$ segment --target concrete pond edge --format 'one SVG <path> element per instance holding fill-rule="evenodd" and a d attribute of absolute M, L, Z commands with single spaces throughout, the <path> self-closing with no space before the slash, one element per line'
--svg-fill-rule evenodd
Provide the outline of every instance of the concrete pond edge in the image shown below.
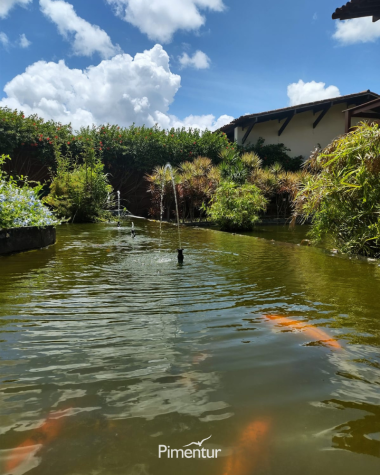
<path fill-rule="evenodd" d="M 5 229 L 0 229 L 0 255 L 4 255 L 44 248 L 55 243 L 56 241 L 56 230 L 55 226 L 46 226 L 44 227 L 24 227 Z"/>

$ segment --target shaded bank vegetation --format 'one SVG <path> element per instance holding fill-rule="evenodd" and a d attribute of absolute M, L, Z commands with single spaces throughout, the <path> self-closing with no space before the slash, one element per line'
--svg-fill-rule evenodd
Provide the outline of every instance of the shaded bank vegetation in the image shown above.
<path fill-rule="evenodd" d="M 146 214 L 150 205 L 144 175 L 151 172 L 155 166 L 164 166 L 169 160 L 175 167 L 186 160 L 190 161 L 199 156 L 207 156 L 216 164 L 220 150 L 226 147 L 234 147 L 224 134 L 206 131 L 178 129 L 162 130 L 157 127 L 138 127 L 133 125 L 127 128 L 109 124 L 83 128 L 75 132 L 71 126 L 51 121 L 46 121 L 35 115 L 27 117 L 21 112 L 0 107 L 0 153 L 9 154 L 13 161 L 7 165 L 7 171 L 11 174 L 29 176 L 31 180 L 50 181 L 50 169 L 56 170 L 55 146 L 59 146 L 63 156 L 71 156 L 78 164 L 83 163 L 83 155 L 88 148 L 93 149 L 101 161 L 114 189 L 121 191 L 122 205 L 137 214 Z"/>
<path fill-rule="evenodd" d="M 263 161 L 256 153 L 240 152 L 235 148 L 224 148 L 219 154 L 219 165 L 214 165 L 209 158 L 199 157 L 192 162 L 185 162 L 179 165 L 174 171 L 174 175 L 179 202 L 180 218 L 192 222 L 196 217 L 200 219 L 208 217 L 219 225 L 223 230 L 249 230 L 259 218 L 259 214 L 264 213 L 270 200 L 275 202 L 278 216 L 284 207 L 284 199 L 286 207 L 297 193 L 301 184 L 308 176 L 308 172 L 304 171 L 295 172 L 285 171 L 279 163 L 275 163 L 272 167 L 263 167 Z M 161 190 L 165 191 L 163 203 L 165 219 L 173 219 L 175 214 L 174 199 L 170 173 L 164 174 L 164 167 L 156 167 L 153 173 L 145 177 L 148 182 L 148 190 L 151 196 L 151 202 L 150 215 L 156 219 L 160 218 Z"/>
<path fill-rule="evenodd" d="M 237 150 L 236 144 L 230 143 L 225 134 L 218 132 L 180 129 L 162 130 L 156 127 L 149 128 L 133 126 L 126 128 L 108 124 L 83 128 L 75 132 L 71 126 L 51 121 L 45 121 L 36 115 L 27 117 L 21 112 L 0 107 L 0 153 L 9 154 L 13 159 L 5 166 L 9 174 L 29 176 L 31 180 L 50 182 L 51 170 L 55 171 L 57 166 L 55 147 L 59 147 L 62 156 L 68 156 L 79 165 L 83 163 L 83 157 L 88 149 L 93 149 L 103 165 L 113 189 L 121 191 L 122 205 L 137 214 L 148 215 L 148 210 L 151 206 L 144 176 L 151 173 L 156 166 L 163 166 L 169 161 L 175 168 L 187 161 L 191 162 L 198 157 L 208 157 L 214 166 L 219 164 L 221 150 Z M 299 167 L 299 160 L 291 158 L 287 149 L 281 144 L 271 145 L 259 140 L 255 147 L 259 150 L 264 163 L 269 165 L 276 161 L 280 162 L 285 170 L 289 170 L 293 167 Z"/>
<path fill-rule="evenodd" d="M 380 257 L 380 128 L 378 124 L 369 125 L 364 122 L 352 132 L 336 140 L 321 152 L 314 154 L 304 165 L 312 172 L 295 198 L 294 206 L 295 208 L 294 217 L 300 216 L 304 219 L 312 218 L 312 227 L 311 236 L 317 242 L 327 237 L 331 240 L 333 245 L 342 252 L 376 257 Z"/>
<path fill-rule="evenodd" d="M 282 216 L 282 211 L 290 207 L 293 211 L 293 224 L 298 220 L 311 222 L 311 237 L 315 243 L 326 239 L 341 252 L 376 257 L 380 257 L 380 128 L 378 124 L 363 123 L 348 134 L 337 139 L 324 150 L 316 150 L 299 171 L 288 171 L 278 161 L 268 167 L 261 156 L 238 147 L 224 148 L 220 151 L 217 165 L 201 157 L 191 163 L 183 162 L 175 171 L 176 186 L 180 202 L 180 219 L 193 221 L 195 216 L 210 218 L 225 230 L 249 230 L 266 210 L 270 202 L 275 205 L 277 217 Z M 159 198 L 164 183 L 165 196 L 164 205 L 166 219 L 174 218 L 174 202 L 168 176 L 164 177 L 160 168 L 156 168 L 154 173 L 147 178 L 152 199 L 151 216 L 159 217 L 160 202 Z"/>
<path fill-rule="evenodd" d="M 83 128 L 75 132 L 71 126 L 45 120 L 35 115 L 26 118 L 23 113 L 0 107 L 0 155 L 9 155 L 12 160 L 2 159 L 0 164 L 2 185 L 2 223 L 32 223 L 21 209 L 28 196 L 36 210 L 44 193 L 44 202 L 61 218 L 77 222 L 101 220 L 106 209 L 114 205 L 112 189 L 121 190 L 123 208 L 160 218 L 161 191 L 164 190 L 164 219 L 174 219 L 174 197 L 169 174 L 164 174 L 164 165 L 169 161 L 174 169 L 176 188 L 179 199 L 180 217 L 183 221 L 210 218 L 227 230 L 248 230 L 269 207 L 274 217 L 286 217 L 293 209 L 293 219 L 312 220 L 311 238 L 315 241 L 320 241 L 328 236 L 334 246 L 342 252 L 380 257 L 380 125 L 364 123 L 348 134 L 336 140 L 323 151 L 316 151 L 301 169 L 301 157 L 290 158 L 288 149 L 282 144 L 265 144 L 263 139 L 246 149 L 229 142 L 225 134 L 181 129 L 167 131 L 157 128 L 136 127 L 122 128 L 111 124 Z M 50 219 L 56 220 L 48 209 L 40 208 Z M 23 217 L 10 216 L 17 207 Z M 11 176 L 28 177 L 12 180 Z"/>

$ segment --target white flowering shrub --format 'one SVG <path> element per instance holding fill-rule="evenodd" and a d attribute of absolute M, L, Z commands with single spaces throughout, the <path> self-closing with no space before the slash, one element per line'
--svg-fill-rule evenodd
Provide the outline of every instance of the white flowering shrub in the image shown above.
<path fill-rule="evenodd" d="M 59 222 L 52 213 L 42 202 L 38 197 L 41 190 L 41 185 L 31 188 L 26 181 L 21 188 L 12 177 L 8 178 L 0 168 L 0 228 L 7 228 L 33 226 L 41 227 L 59 224 Z M 6 157 L 4 155 L 0 157 L 0 167 L 4 164 Z"/>

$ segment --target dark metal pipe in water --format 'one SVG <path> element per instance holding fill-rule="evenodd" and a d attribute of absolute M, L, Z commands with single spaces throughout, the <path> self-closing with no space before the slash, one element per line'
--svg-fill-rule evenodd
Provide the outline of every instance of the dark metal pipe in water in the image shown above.
<path fill-rule="evenodd" d="M 183 249 L 178 249 L 178 261 L 179 263 L 183 263 L 184 260 Z"/>

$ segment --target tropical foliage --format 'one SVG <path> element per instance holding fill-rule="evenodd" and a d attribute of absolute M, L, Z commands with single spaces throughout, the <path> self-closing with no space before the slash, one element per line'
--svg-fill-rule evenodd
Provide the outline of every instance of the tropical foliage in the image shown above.
<path fill-rule="evenodd" d="M 304 181 L 308 178 L 309 174 L 306 170 L 300 170 L 293 172 L 284 170 L 282 165 L 277 162 L 270 166 L 263 168 L 264 160 L 257 153 L 244 151 L 240 155 L 238 151 L 232 150 L 223 150 L 220 155 L 222 160 L 220 165 L 221 175 L 223 179 L 241 185 L 248 183 L 256 186 L 267 199 L 267 203 L 271 202 L 275 205 L 277 218 L 285 216 L 289 210 L 290 204 L 298 192 Z"/>
<path fill-rule="evenodd" d="M 72 222 L 93 222 L 106 217 L 106 208 L 112 205 L 111 197 L 112 187 L 109 183 L 107 175 L 104 172 L 104 167 L 100 159 L 92 148 L 88 148 L 83 154 L 81 163 L 79 163 L 69 155 L 63 156 L 58 148 L 56 148 L 56 159 L 57 163 L 56 170 L 53 174 L 52 181 L 50 187 L 50 193 L 44 200 L 47 204 L 56 210 L 57 215 L 66 220 Z"/>
<path fill-rule="evenodd" d="M 220 173 L 218 168 L 214 166 L 209 158 L 199 157 L 192 162 L 186 161 L 179 165 L 180 166 L 172 171 L 179 203 L 180 218 L 193 221 L 196 212 L 202 213 L 202 206 L 208 201 L 218 185 L 220 178 Z M 146 176 L 146 179 L 149 183 L 148 191 L 150 192 L 152 206 L 150 210 L 150 215 L 157 218 L 160 217 L 161 195 L 163 190 L 163 216 L 167 219 L 171 219 L 171 209 L 174 213 L 174 196 L 171 172 L 169 168 L 161 167 L 155 167 L 152 174 Z"/>
<path fill-rule="evenodd" d="M 259 220 L 259 212 L 266 210 L 267 201 L 259 189 L 254 185 L 248 184 L 239 185 L 232 181 L 223 181 L 217 189 L 212 197 L 208 213 L 212 220 L 219 224 L 220 228 L 227 231 L 248 230 L 252 229 L 253 225 Z"/>
<path fill-rule="evenodd" d="M 219 154 L 219 165 L 215 167 L 210 159 L 203 157 L 198 157 L 192 162 L 186 161 L 173 170 L 174 180 L 180 206 L 180 215 L 183 220 L 188 219 L 192 222 L 196 216 L 201 219 L 204 213 L 217 223 L 224 229 L 237 230 L 250 229 L 260 213 L 264 212 L 270 200 L 275 201 L 278 216 L 283 209 L 289 210 L 289 204 L 309 174 L 305 171 L 290 172 L 284 171 L 281 165 L 276 163 L 269 168 L 262 168 L 263 161 L 257 154 L 245 152 L 241 153 L 233 147 L 225 147 Z M 162 218 L 171 219 L 175 213 L 173 187 L 169 170 L 164 167 L 156 167 L 151 175 L 146 176 L 149 186 L 148 190 L 151 195 L 151 204 L 150 215 L 156 218 L 160 217 L 161 191 L 164 190 L 163 205 L 164 212 Z M 236 217 L 232 216 L 231 202 L 237 204 Z M 248 209 L 251 214 L 249 220 L 247 216 Z M 226 214 L 224 220 L 223 215 L 224 205 Z M 256 202 L 257 208 L 253 208 Z"/>
<path fill-rule="evenodd" d="M 211 196 L 212 196 L 220 181 L 220 172 L 218 168 L 214 166 L 209 158 L 199 157 L 192 162 L 186 162 L 180 165 L 179 170 L 179 184 L 178 191 L 181 202 L 183 216 L 189 215 L 190 221 L 194 220 L 196 211 L 199 210 L 201 218 L 204 209 Z"/>
<path fill-rule="evenodd" d="M 2 166 L 10 156 L 0 155 L 0 228 L 7 228 L 33 226 L 41 227 L 51 225 L 55 225 L 59 223 L 50 210 L 45 206 L 39 198 L 42 186 L 37 184 L 33 188 L 26 178 L 22 177 L 18 180 L 8 176 L 1 170 Z"/>
<path fill-rule="evenodd" d="M 305 165 L 315 174 L 310 175 L 295 200 L 295 217 L 301 215 L 304 219 L 312 218 L 312 230 L 311 234 L 315 241 L 320 241 L 327 236 L 332 240 L 335 247 L 343 252 L 360 254 L 370 256 L 380 256 L 380 127 L 376 124 L 370 125 L 363 123 L 352 132 L 336 140 L 320 153 L 315 153 Z"/>

